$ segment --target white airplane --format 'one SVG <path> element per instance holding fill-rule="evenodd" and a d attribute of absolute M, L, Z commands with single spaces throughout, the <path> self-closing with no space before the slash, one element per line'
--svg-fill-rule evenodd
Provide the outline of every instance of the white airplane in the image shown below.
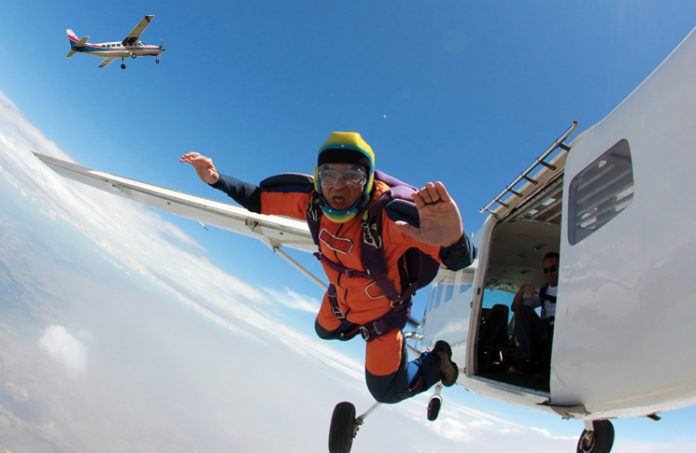
<path fill-rule="evenodd" d="M 99 65 L 100 68 L 108 66 L 115 58 L 121 58 L 121 68 L 125 70 L 126 66 L 124 61 L 126 57 L 130 57 L 134 59 L 140 56 L 154 56 L 156 64 L 160 64 L 159 54 L 165 50 L 162 43 L 158 46 L 145 44 L 140 41 L 140 37 L 155 15 L 146 15 L 122 41 L 101 43 L 95 44 L 88 43 L 89 36 L 85 36 L 79 39 L 72 29 L 66 29 L 71 49 L 67 55 L 68 58 L 79 52 L 104 57 L 104 59 Z"/>
<path fill-rule="evenodd" d="M 696 216 L 690 183 L 696 170 L 692 133 L 696 118 L 696 28 L 663 63 L 605 118 L 568 142 L 575 123 L 481 211 L 489 214 L 479 234 L 478 260 L 459 272 L 441 270 L 434 284 L 420 325 L 409 336 L 416 351 L 428 350 L 438 338 L 451 343 L 455 362 L 463 366 L 457 383 L 481 395 L 585 422 L 577 447 L 578 452 L 610 452 L 615 434 L 609 418 L 645 416 L 659 421 L 658 413 L 696 404 L 696 362 L 693 357 L 696 281 L 692 275 L 696 265 Z M 167 211 L 258 239 L 324 288 L 324 283 L 283 252 L 283 246 L 311 252 L 316 250 L 305 222 L 255 214 L 243 209 L 102 172 L 37 154 L 48 166 L 64 176 Z M 506 371 L 516 348 L 508 329 L 512 296 L 523 283 L 542 283 L 541 259 L 549 251 L 560 252 L 559 281 L 553 342 L 548 374 L 511 374 Z M 357 418 L 349 409 L 333 415 L 330 438 L 340 443 L 335 451 L 349 451 L 358 428 L 376 405 Z M 438 385 L 429 405 L 428 419 L 436 419 L 441 403 Z"/>

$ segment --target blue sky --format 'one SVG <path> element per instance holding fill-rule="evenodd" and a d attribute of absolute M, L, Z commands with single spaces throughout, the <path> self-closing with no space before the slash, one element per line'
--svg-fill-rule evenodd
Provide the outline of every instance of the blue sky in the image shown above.
<path fill-rule="evenodd" d="M 358 130 L 376 151 L 378 167 L 416 185 L 438 179 L 444 182 L 460 206 L 467 231 L 476 231 L 484 218 L 477 212 L 576 119 L 582 131 L 602 118 L 643 80 L 696 25 L 696 3 L 689 1 L 482 1 L 374 1 L 140 2 L 126 4 L 77 1 L 56 3 L 42 0 L 37 2 L 15 2 L 0 15 L 0 88 L 37 128 L 82 164 L 207 197 L 220 196 L 199 182 L 191 170 L 177 163 L 178 156 L 191 148 L 211 155 L 222 171 L 254 182 L 272 174 L 288 171 L 310 172 L 317 148 L 333 130 Z M 204 232 L 196 223 L 166 217 L 193 236 L 222 268 L 255 285 L 272 281 L 306 294 L 318 295 L 313 286 L 254 241 L 213 230 Z M 124 71 L 115 63 L 104 69 L 97 68 L 100 59 L 85 55 L 64 58 L 69 48 L 64 29 L 72 27 L 79 36 L 90 34 L 90 43 L 122 39 L 145 13 L 157 16 L 143 35 L 144 42 L 166 44 L 159 66 L 151 59 L 129 60 Z M 666 420 L 658 426 L 637 421 L 625 428 L 637 439 L 660 438 L 682 423 Z M 490 403 L 490 409 L 530 418 L 535 414 Z M 558 424 L 569 433 L 576 433 L 576 424 Z M 680 411 L 675 418 L 693 418 L 694 411 Z M 307 324 L 307 317 L 299 315 L 292 322 Z"/>
<path fill-rule="evenodd" d="M 6 70 L 0 71 L 0 85 L 36 125 L 83 164 L 206 196 L 212 193 L 176 162 L 179 155 L 192 148 L 212 155 L 222 170 L 253 181 L 282 171 L 311 171 L 316 150 L 332 130 L 358 130 L 373 147 L 380 168 L 416 185 L 441 178 L 458 201 L 467 231 L 475 231 L 484 220 L 477 212 L 575 119 L 583 130 L 603 117 L 664 59 L 696 23 L 696 6 L 687 1 L 567 2 L 479 2 L 445 1 L 433 5 L 422 2 L 352 2 L 349 9 L 343 2 L 259 2 L 140 2 L 123 9 L 111 3 L 88 2 L 17 4 L 0 18 L 0 50 Z M 159 66 L 150 59 L 129 61 L 125 71 L 115 64 L 105 69 L 95 68 L 101 60 L 84 54 L 65 59 L 68 48 L 65 27 L 96 42 L 120 39 L 148 12 L 157 16 L 142 37 L 148 44 L 163 41 L 167 49 Z M 250 267 L 249 276 L 263 268 Z"/>

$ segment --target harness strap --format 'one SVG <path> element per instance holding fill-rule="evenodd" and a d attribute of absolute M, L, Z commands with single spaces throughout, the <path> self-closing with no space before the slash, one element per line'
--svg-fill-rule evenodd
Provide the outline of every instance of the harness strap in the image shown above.
<path fill-rule="evenodd" d="M 546 283 L 540 288 L 539 295 L 540 300 L 544 301 L 544 300 L 548 301 L 552 304 L 556 304 L 557 298 L 557 296 L 548 295 L 547 292 L 549 287 L 549 283 Z"/>
<path fill-rule="evenodd" d="M 369 273 L 370 278 L 375 281 L 386 297 L 390 300 L 392 307 L 399 305 L 405 298 L 396 290 L 394 286 L 388 278 L 388 271 L 383 248 L 381 215 L 385 206 L 393 197 L 391 190 L 386 192 L 379 197 L 370 205 L 365 213 L 361 224 L 362 236 L 362 257 L 361 259 Z"/>
<path fill-rule="evenodd" d="M 320 252 L 315 252 L 313 255 L 320 261 L 328 266 L 333 270 L 340 273 L 350 277 L 354 276 L 369 279 L 373 278 L 368 272 L 364 272 L 349 268 L 346 267 L 329 259 Z"/>
<path fill-rule="evenodd" d="M 544 302 L 547 301 L 552 304 L 556 304 L 557 298 L 556 296 L 547 295 L 547 291 L 549 287 L 549 283 L 545 283 L 539 290 L 539 298 L 541 302 L 542 312 L 542 318 L 546 320 L 546 311 Z"/>
<path fill-rule="evenodd" d="M 359 277 L 374 281 L 382 290 L 385 295 L 390 301 L 390 305 L 394 308 L 415 294 L 417 287 L 416 283 L 411 283 L 402 294 L 397 293 L 390 281 L 387 279 L 386 275 L 376 275 L 369 272 L 364 272 L 346 267 L 329 259 L 318 251 L 313 254 L 320 261 L 328 266 L 333 270 L 349 277 Z"/>
<path fill-rule="evenodd" d="M 335 286 L 332 284 L 330 284 L 327 290 L 327 293 L 329 304 L 334 315 L 338 320 L 345 320 L 345 314 L 339 309 Z"/>
<path fill-rule="evenodd" d="M 402 303 L 394 308 L 378 319 L 369 323 L 359 327 L 360 333 L 365 341 L 369 342 L 393 330 L 401 330 L 407 323 L 411 313 L 411 302 L 409 298 L 408 302 Z"/>

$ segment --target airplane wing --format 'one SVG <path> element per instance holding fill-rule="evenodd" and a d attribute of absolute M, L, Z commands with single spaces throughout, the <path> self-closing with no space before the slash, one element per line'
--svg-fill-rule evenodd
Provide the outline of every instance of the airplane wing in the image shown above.
<path fill-rule="evenodd" d="M 33 153 L 50 168 L 63 176 L 120 196 L 162 209 L 168 212 L 195 220 L 207 225 L 211 225 L 257 239 L 273 248 L 281 245 L 307 252 L 316 252 L 316 247 L 305 222 L 284 217 L 256 214 L 239 207 L 179 192 L 169 189 L 110 174 L 91 169 L 80 165 L 37 153 Z"/>
<path fill-rule="evenodd" d="M 132 45 L 138 42 L 142 34 L 151 21 L 154 15 L 146 15 L 124 39 L 121 44 L 128 45 Z"/>
<path fill-rule="evenodd" d="M 102 68 L 108 66 L 114 59 L 114 57 L 107 57 L 97 66 L 100 68 Z"/>

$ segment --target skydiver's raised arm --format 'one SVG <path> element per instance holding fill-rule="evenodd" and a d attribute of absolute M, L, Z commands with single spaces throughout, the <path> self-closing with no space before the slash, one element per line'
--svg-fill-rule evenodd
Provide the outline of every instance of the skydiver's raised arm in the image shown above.
<path fill-rule="evenodd" d="M 397 227 L 403 232 L 424 243 L 444 247 L 454 246 L 462 237 L 464 233 L 462 222 L 458 207 L 441 182 L 434 184 L 430 182 L 413 194 L 413 198 L 420 218 L 420 225 L 419 229 L 403 221 L 396 222 Z"/>
<path fill-rule="evenodd" d="M 396 221 L 395 226 L 402 232 L 423 243 L 440 247 L 440 260 L 450 270 L 459 270 L 470 265 L 475 257 L 475 249 L 464 232 L 460 213 L 457 205 L 441 182 L 434 183 L 430 182 L 413 194 L 414 202 L 418 210 L 419 228 L 404 221 Z"/>
<path fill-rule="evenodd" d="M 220 174 L 213 163 L 212 159 L 197 152 L 189 152 L 180 157 L 180 163 L 188 163 L 192 165 L 201 180 L 211 186 L 224 192 L 244 207 L 250 211 L 258 213 L 261 207 L 260 190 L 258 186 L 239 180 L 230 176 Z"/>

